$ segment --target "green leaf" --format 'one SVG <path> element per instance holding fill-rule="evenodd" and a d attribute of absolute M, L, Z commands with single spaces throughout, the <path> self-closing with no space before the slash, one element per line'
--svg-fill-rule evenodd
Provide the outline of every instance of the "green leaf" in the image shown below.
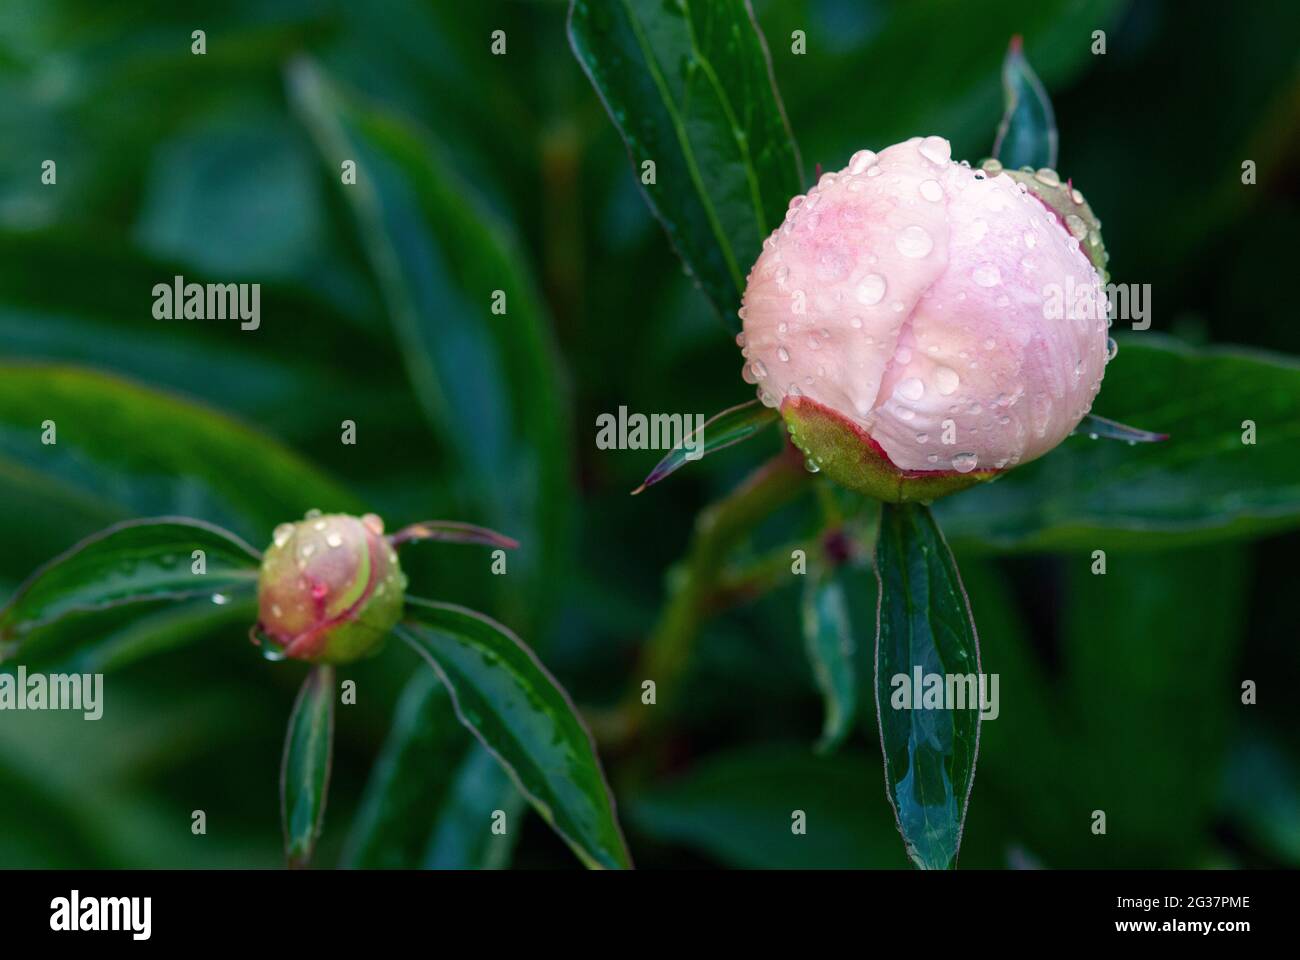
<path fill-rule="evenodd" d="M 1017 34 L 1012 40 L 1002 65 L 1002 79 L 1005 109 L 998 128 L 992 155 L 1005 166 L 1016 169 L 1027 166 L 1034 168 L 1055 168 L 1057 164 L 1058 138 L 1053 108 L 1046 90 L 1023 54 L 1023 39 Z"/>
<path fill-rule="evenodd" d="M 451 791 L 459 767 L 472 741 L 457 719 L 448 690 L 431 671 L 421 669 L 409 680 L 398 702 L 387 738 L 376 760 L 340 861 L 344 867 L 392 869 L 418 867 L 429 841 L 432 823 Z"/>
<path fill-rule="evenodd" d="M 977 635 L 964 589 L 951 554 L 928 508 L 922 504 L 884 504 L 875 560 L 880 587 L 879 623 L 876 653 L 876 705 L 885 764 L 886 788 L 911 860 L 919 867 L 945 869 L 955 866 L 975 771 L 981 714 L 978 694 L 981 669 Z M 939 676 L 944 692 L 951 686 L 964 695 L 964 705 L 945 699 L 936 704 L 922 698 L 933 676 Z M 974 686 L 950 683 L 950 678 L 973 678 Z"/>
<path fill-rule="evenodd" d="M 106 673 L 116 671 L 135 662 L 179 648 L 199 644 L 205 637 L 218 636 L 234 641 L 227 648 L 237 651 L 246 645 L 249 625 L 255 623 L 258 615 L 256 581 L 250 578 L 245 584 L 212 597 L 204 595 L 188 600 L 149 600 L 85 614 L 71 614 L 47 626 L 37 627 L 14 647 L 29 670 L 41 665 L 55 672 Z"/>
<path fill-rule="evenodd" d="M 544 304 L 516 239 L 475 197 L 474 191 L 454 174 L 440 146 L 429 135 L 405 119 L 344 95 L 313 62 L 302 58 L 291 65 L 288 77 L 291 102 L 317 144 L 327 177 L 354 212 L 359 238 L 383 297 L 416 397 L 433 430 L 454 452 L 465 495 L 481 504 L 492 526 L 512 531 L 527 546 L 511 569 L 531 585 L 531 595 L 514 602 L 531 616 L 551 601 L 542 577 L 556 565 L 573 491 L 569 475 L 571 431 L 566 409 L 560 402 L 559 375 Z M 341 185 L 340 169 L 345 159 L 357 163 L 357 184 Z"/>
<path fill-rule="evenodd" d="M 1098 559 L 1089 553 L 1068 558 L 1068 594 L 1063 627 L 1063 659 L 1068 682 L 1065 701 L 1072 709 L 1080 739 L 1073 756 L 1076 810 L 1104 810 L 1107 819 L 1106 850 L 1089 834 L 1096 865 L 1127 864 L 1154 868 L 1190 866 L 1204 849 L 1218 800 L 1218 771 L 1226 764 L 1231 728 L 1241 713 L 1239 681 L 1233 678 L 1248 613 L 1247 592 L 1252 579 L 1244 547 L 1218 545 L 1150 554 L 1109 552 L 1103 574 L 1096 573 Z"/>
<path fill-rule="evenodd" d="M 675 448 L 660 461 L 633 494 L 638 494 L 676 471 L 687 463 L 745 440 L 779 418 L 778 412 L 754 400 L 725 410 L 713 416 L 697 431 L 693 431 L 680 446 Z"/>
<path fill-rule="evenodd" d="M 613 801 L 590 735 L 570 699 L 532 653 L 508 629 L 482 615 L 453 605 L 407 598 L 408 622 L 397 632 L 428 661 L 452 693 L 458 717 L 505 766 L 539 814 L 551 825 L 588 867 L 630 867 L 631 863 L 616 817 Z"/>
<path fill-rule="evenodd" d="M 1157 549 L 1254 537 L 1300 525 L 1300 476 L 1295 467 L 1295 451 L 1300 440 L 1300 364 L 1291 358 L 1237 348 L 1195 349 L 1149 333 L 1127 339 L 1108 368 L 1095 406 L 1099 415 L 1169 434 L 1167 442 L 1131 446 L 1073 437 L 1039 460 L 1008 472 L 1003 478 L 939 502 L 935 510 L 952 543 L 969 550 Z M 1254 423 L 1254 443 L 1243 442 L 1250 427 Z"/>
<path fill-rule="evenodd" d="M 525 801 L 497 760 L 470 735 L 457 719 L 449 692 L 433 671 L 421 669 L 410 679 L 399 701 L 390 730 L 368 783 L 340 862 L 344 867 L 361 868 L 488 869 L 507 865 L 519 834 L 519 819 Z M 491 817 L 497 809 L 506 812 L 506 834 L 493 834 Z"/>
<path fill-rule="evenodd" d="M 161 518 L 126 522 L 95 534 L 39 569 L 21 586 L 0 613 L 0 660 L 27 653 L 24 638 L 35 629 L 72 614 L 105 610 L 127 604 L 198 597 L 221 598 L 217 604 L 227 603 L 232 592 L 248 592 L 256 583 L 260 558 L 257 552 L 229 532 L 207 523 L 183 518 Z M 203 572 L 195 572 L 198 564 L 193 552 L 203 550 Z"/>
<path fill-rule="evenodd" d="M 852 728 L 857 708 L 857 677 L 855 667 L 856 638 L 845 595 L 845 585 L 836 570 L 823 567 L 808 572 L 802 596 L 802 623 L 806 652 L 825 705 L 825 716 L 822 734 L 816 748 L 818 752 L 833 752 Z"/>
<path fill-rule="evenodd" d="M 703 759 L 682 774 L 635 797 L 629 804 L 629 820 L 637 831 L 659 841 L 697 849 L 725 865 L 746 869 L 816 869 L 897 868 L 906 866 L 887 807 L 880 801 L 881 783 L 879 756 L 846 750 L 829 757 L 815 757 L 805 746 L 767 743 Z M 805 833 L 795 833 L 794 811 L 805 814 Z"/>
<path fill-rule="evenodd" d="M 287 730 L 281 770 L 281 815 L 287 863 L 291 866 L 306 866 L 309 862 L 322 826 L 330 775 L 334 730 L 335 671 L 331 665 L 317 665 L 307 676 L 296 700 Z"/>
<path fill-rule="evenodd" d="M 781 224 L 790 198 L 802 191 L 801 161 L 775 86 L 769 54 L 748 3 L 743 0 L 616 0 L 610 3 L 575 0 L 570 9 L 568 33 L 574 51 L 628 146 L 637 179 L 675 248 L 716 310 L 733 327 L 747 272 L 759 254 L 762 241 Z M 654 183 L 647 183 L 646 162 L 654 163 Z"/>
<path fill-rule="evenodd" d="M 470 747 L 456 772 L 446 801 L 439 813 L 422 865 L 429 869 L 498 869 L 508 866 L 519 838 L 526 802 L 503 766 L 481 743 L 474 742 Z M 496 833 L 499 811 L 503 816 L 504 833 Z"/>
<path fill-rule="evenodd" d="M 90 530 L 133 517 L 175 513 L 228 527 L 241 537 L 261 542 L 276 524 L 312 509 L 360 513 L 360 504 L 343 488 L 278 443 L 225 416 L 179 397 L 89 370 L 60 366 L 0 364 L 0 496 L 9 506 L 0 519 L 0 534 L 53 553 Z M 47 421 L 53 426 L 55 443 L 42 443 Z M 0 570 L 7 570 L 6 560 L 0 557 Z"/>

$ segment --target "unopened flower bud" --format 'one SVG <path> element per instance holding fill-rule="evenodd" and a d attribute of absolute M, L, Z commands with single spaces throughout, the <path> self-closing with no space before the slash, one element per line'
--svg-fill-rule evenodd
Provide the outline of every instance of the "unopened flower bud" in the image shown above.
<path fill-rule="evenodd" d="M 855 155 L 846 169 L 825 175 L 807 194 L 793 199 L 784 224 L 771 235 L 749 276 L 742 307 L 744 375 L 767 405 L 780 407 L 793 441 L 809 456 L 809 466 L 850 487 L 889 501 L 934 499 L 1042 455 L 1060 443 L 1089 411 L 1108 358 L 1108 324 L 1099 226 L 1080 193 L 1053 171 L 1007 172 L 994 160 L 977 169 L 952 161 L 948 141 L 930 136 Z"/>
<path fill-rule="evenodd" d="M 322 515 L 313 511 L 302 522 L 281 524 L 273 533 L 273 543 L 264 555 L 259 582 L 259 632 L 282 649 L 284 656 L 315 662 L 346 663 L 376 650 L 401 616 L 406 582 L 395 551 L 384 536 L 382 519 L 372 513 L 360 518 L 343 514 Z"/>

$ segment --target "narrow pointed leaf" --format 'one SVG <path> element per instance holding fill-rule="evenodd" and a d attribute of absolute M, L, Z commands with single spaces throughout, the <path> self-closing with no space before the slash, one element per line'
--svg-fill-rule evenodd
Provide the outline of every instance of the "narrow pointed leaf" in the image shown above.
<path fill-rule="evenodd" d="M 574 51 L 627 145 L 637 180 L 675 248 L 716 310 L 733 327 L 747 272 L 759 254 L 762 241 L 781 224 L 789 199 L 802 190 L 800 159 L 774 82 L 767 48 L 747 0 L 612 0 L 573 0 L 567 31 Z"/>
<path fill-rule="evenodd" d="M 1046 90 L 1024 55 L 1022 38 L 1017 36 L 1012 39 L 1002 66 L 1002 76 L 1005 110 L 997 131 L 993 154 L 1006 167 L 1016 169 L 1026 166 L 1034 168 L 1055 168 L 1057 163 L 1058 137 L 1053 108 Z"/>
<path fill-rule="evenodd" d="M 591 738 L 571 700 L 531 652 L 507 628 L 478 613 L 450 604 L 407 598 L 407 622 L 396 632 L 427 660 L 452 693 L 458 717 L 504 765 L 542 818 L 549 823 L 588 867 L 622 868 L 632 865 L 616 817 L 614 802 Z"/>
<path fill-rule="evenodd" d="M 24 635 L 69 615 L 104 610 L 127 604 L 161 600 L 178 600 L 202 596 L 225 597 L 229 592 L 247 590 L 257 581 L 259 554 L 232 533 L 210 524 L 186 518 L 169 517 L 124 522 L 91 536 L 36 571 L 19 589 L 0 613 L 0 660 L 22 651 Z M 193 552 L 203 550 L 203 567 L 198 566 Z"/>
<path fill-rule="evenodd" d="M 1093 439 L 1103 438 L 1121 440 L 1132 444 L 1161 442 L 1170 438 L 1168 434 L 1156 433 L 1129 426 L 1103 417 L 1088 414 L 1073 433 L 1086 435 Z"/>
<path fill-rule="evenodd" d="M 292 866 L 304 866 L 309 863 L 323 823 L 331 767 L 334 727 L 335 671 L 331 665 L 320 665 L 313 668 L 305 680 L 294 705 L 287 731 L 281 770 L 281 811 L 287 863 Z"/>
<path fill-rule="evenodd" d="M 489 529 L 462 522 L 434 520 L 413 524 L 398 531 L 389 538 L 394 547 L 407 542 L 426 540 L 463 544 L 487 545 L 507 549 L 516 549 L 520 546 L 517 541 Z"/>
<path fill-rule="evenodd" d="M 875 559 L 880 591 L 875 683 L 877 712 L 884 760 L 886 789 L 911 861 L 921 868 L 948 869 L 956 865 L 978 753 L 980 718 L 978 691 L 980 664 L 977 634 L 954 559 L 926 505 L 884 503 Z M 937 675 L 946 691 L 950 678 L 974 678 L 974 693 L 958 707 L 955 701 L 926 705 L 924 678 Z M 956 689 L 969 693 L 971 686 L 956 683 Z M 924 685 L 916 685 L 918 670 Z"/>
<path fill-rule="evenodd" d="M 639 488 L 633 491 L 633 496 L 670 475 L 687 463 L 747 439 L 779 418 L 778 412 L 754 400 L 720 412 L 704 423 L 700 430 L 692 432 L 683 444 L 669 452 L 654 468 Z"/>
<path fill-rule="evenodd" d="M 843 583 L 835 570 L 824 568 L 808 572 L 802 599 L 802 622 L 806 652 L 825 705 L 825 716 L 822 734 L 817 746 L 818 752 L 830 752 L 837 748 L 852 727 L 857 707 L 856 701 L 855 640 Z"/>

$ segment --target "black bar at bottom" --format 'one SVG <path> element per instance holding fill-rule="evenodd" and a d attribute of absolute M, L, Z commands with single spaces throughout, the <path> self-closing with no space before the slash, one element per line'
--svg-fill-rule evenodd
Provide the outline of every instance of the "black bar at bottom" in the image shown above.
<path fill-rule="evenodd" d="M 774 930 L 806 938 L 810 949 L 824 936 L 850 936 L 865 949 L 876 943 L 914 944 L 917 948 L 1047 938 L 1072 944 L 1123 940 L 1184 945 L 1194 939 L 1224 947 L 1258 935 L 1281 936 L 1293 921 L 1294 872 L 1126 872 L 1027 871 L 1013 872 L 766 872 L 510 873 L 270 871 L 0 871 L 6 946 L 73 943 L 82 950 L 151 943 L 211 947 L 288 942 L 299 948 L 367 945 L 371 950 L 437 932 L 432 950 L 449 935 L 471 937 L 494 949 L 511 940 L 562 952 L 611 952 L 645 938 L 668 947 L 680 937 L 765 945 Z"/>

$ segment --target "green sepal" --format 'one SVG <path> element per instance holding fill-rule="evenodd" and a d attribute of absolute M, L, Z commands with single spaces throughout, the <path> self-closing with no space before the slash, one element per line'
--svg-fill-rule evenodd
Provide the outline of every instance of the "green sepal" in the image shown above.
<path fill-rule="evenodd" d="M 961 473 L 954 471 L 905 471 L 894 465 L 879 446 L 859 426 L 827 407 L 806 397 L 787 397 L 780 408 L 791 442 L 805 454 L 810 466 L 844 487 L 888 503 L 929 502 L 994 478 L 1001 472 L 993 469 Z"/>

